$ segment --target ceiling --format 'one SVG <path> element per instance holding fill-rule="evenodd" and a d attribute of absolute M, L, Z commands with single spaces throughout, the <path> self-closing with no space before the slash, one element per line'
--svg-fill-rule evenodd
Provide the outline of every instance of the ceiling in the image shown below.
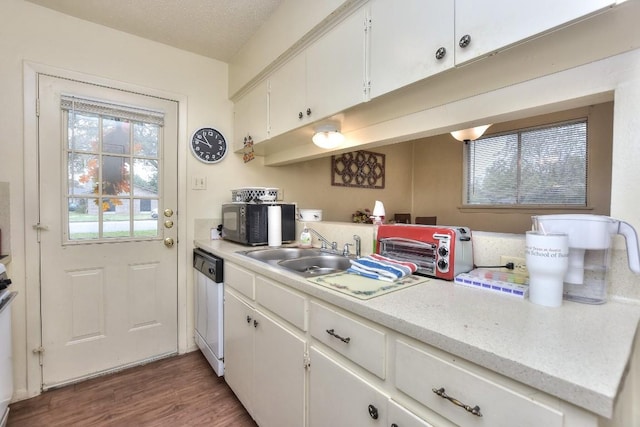
<path fill-rule="evenodd" d="M 85 20 L 218 60 L 228 62 L 284 0 L 100 0 L 27 0 L 27 1 Z"/>

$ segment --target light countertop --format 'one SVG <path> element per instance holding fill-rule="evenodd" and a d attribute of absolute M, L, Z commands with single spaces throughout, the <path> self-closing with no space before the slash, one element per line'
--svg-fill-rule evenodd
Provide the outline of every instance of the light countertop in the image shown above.
<path fill-rule="evenodd" d="M 315 285 L 301 277 L 235 253 L 248 248 L 222 240 L 196 240 L 196 246 L 260 274 L 416 339 L 600 415 L 608 418 L 612 416 L 615 400 L 627 373 L 626 368 L 632 354 L 635 335 L 640 319 L 640 305 L 613 301 L 600 305 L 588 305 L 565 301 L 560 308 L 543 307 L 520 299 L 456 285 L 452 282 L 433 279 L 426 283 L 417 285 L 368 300 L 360 300 L 324 287 Z"/>

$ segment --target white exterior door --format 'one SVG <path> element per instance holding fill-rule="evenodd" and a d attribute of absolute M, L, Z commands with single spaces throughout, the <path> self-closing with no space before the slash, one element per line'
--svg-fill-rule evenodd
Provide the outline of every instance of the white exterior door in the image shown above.
<path fill-rule="evenodd" d="M 40 216 L 39 231 L 41 278 L 42 370 L 44 389 L 85 378 L 99 373 L 177 352 L 177 248 L 173 243 L 177 238 L 177 102 L 45 75 L 38 75 L 38 92 L 40 110 L 38 122 L 38 153 L 31 153 L 39 158 L 39 196 Z"/>

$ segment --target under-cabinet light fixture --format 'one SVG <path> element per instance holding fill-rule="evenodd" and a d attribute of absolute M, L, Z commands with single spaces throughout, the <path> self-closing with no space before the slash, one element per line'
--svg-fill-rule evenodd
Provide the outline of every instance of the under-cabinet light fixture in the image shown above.
<path fill-rule="evenodd" d="M 456 131 L 451 132 L 452 137 L 459 141 L 467 143 L 475 140 L 481 137 L 491 124 L 479 126 L 462 130 Z"/>
<path fill-rule="evenodd" d="M 315 129 L 315 132 L 312 138 L 313 143 L 319 147 L 325 149 L 331 149 L 335 148 L 341 144 L 344 140 L 344 135 L 337 129 L 335 125 L 330 124 L 326 124 L 320 126 Z"/>

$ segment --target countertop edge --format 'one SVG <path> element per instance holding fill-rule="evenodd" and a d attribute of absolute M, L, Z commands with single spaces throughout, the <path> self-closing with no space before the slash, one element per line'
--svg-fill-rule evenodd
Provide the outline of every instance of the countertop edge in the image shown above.
<path fill-rule="evenodd" d="M 598 388 L 580 384 L 580 376 L 573 381 L 544 368 L 522 360 L 515 360 L 508 355 L 500 353 L 467 340 L 446 335 L 413 322 L 409 316 L 402 317 L 389 311 L 379 308 L 381 299 L 359 300 L 326 288 L 313 285 L 305 279 L 235 253 L 236 251 L 247 250 L 247 247 L 220 240 L 195 240 L 195 245 L 227 260 L 239 264 L 256 273 L 286 284 L 299 291 L 334 305 L 375 322 L 419 341 L 467 360 L 477 365 L 576 405 L 598 415 L 608 418 L 612 417 L 617 395 L 627 373 L 627 368 L 633 349 L 635 337 L 640 319 L 640 305 L 610 300 L 609 305 L 624 307 L 629 314 L 625 331 L 617 350 L 624 353 L 624 357 L 618 357 L 618 364 L 600 366 L 603 371 L 607 371 L 610 382 L 608 386 L 597 383 Z M 581 353 L 567 358 L 566 369 L 562 366 L 555 366 L 555 372 L 569 371 L 575 367 L 575 360 L 579 360 Z M 385 299 L 395 298 L 397 302 L 408 289 L 385 295 Z M 473 289 L 469 289 L 461 292 L 483 292 Z M 593 306 L 583 306 L 586 311 Z"/>

